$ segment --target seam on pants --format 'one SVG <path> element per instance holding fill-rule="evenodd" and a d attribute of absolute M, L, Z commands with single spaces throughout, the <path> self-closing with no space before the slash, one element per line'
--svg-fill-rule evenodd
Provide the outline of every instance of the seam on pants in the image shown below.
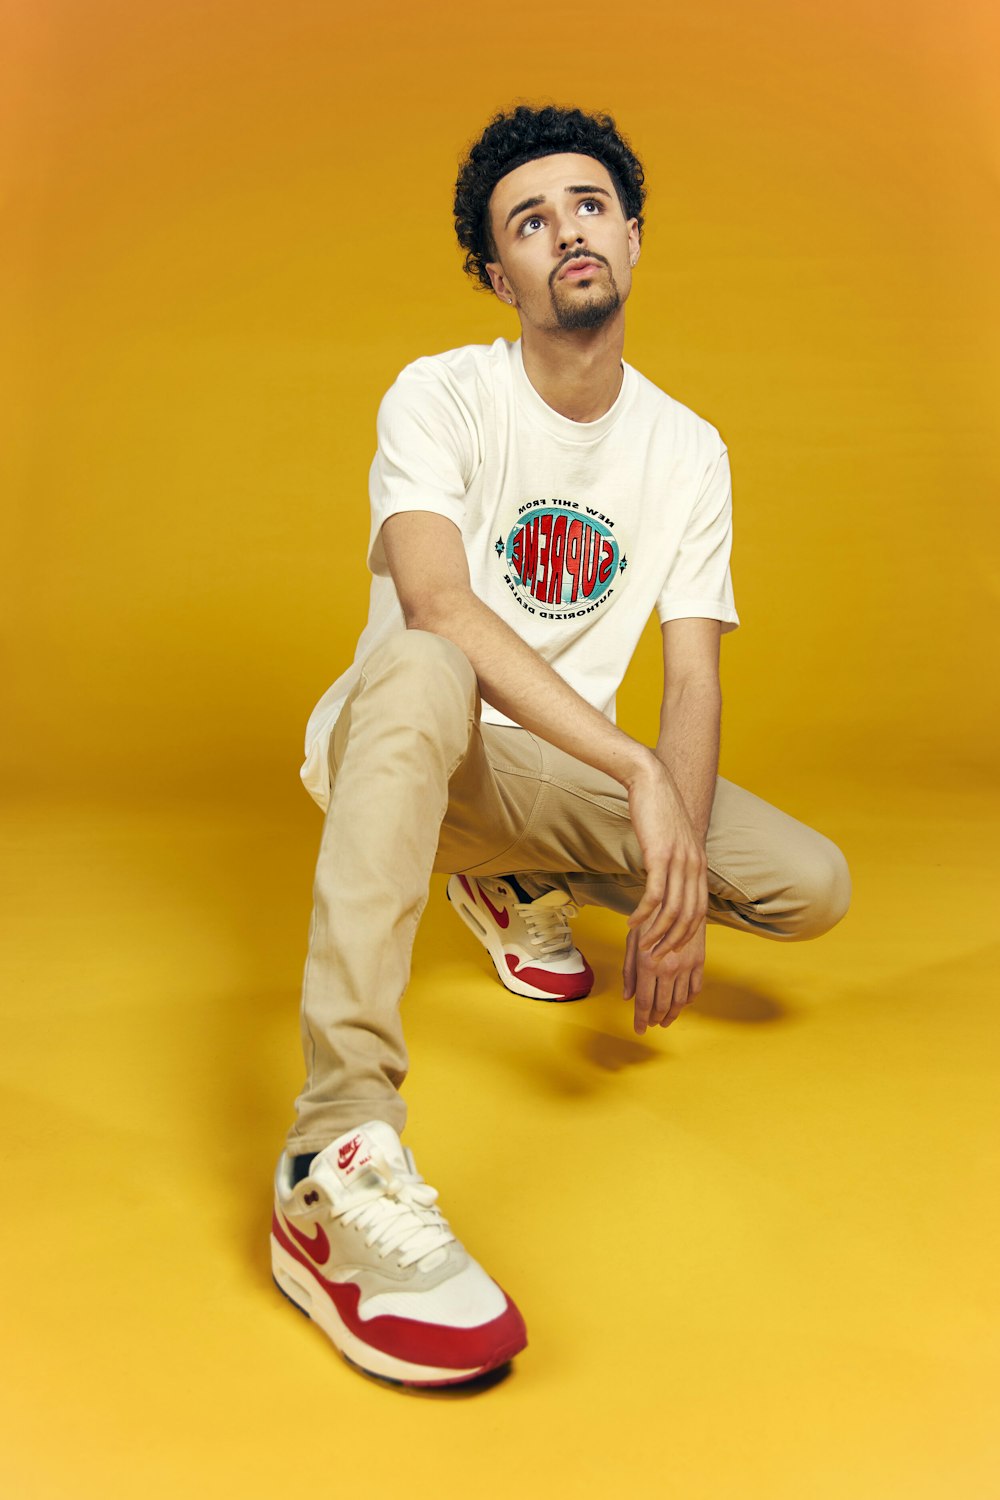
<path fill-rule="evenodd" d="M 521 845 L 528 842 L 545 809 L 544 791 L 548 788 L 555 787 L 593 807 L 598 807 L 627 822 L 627 816 L 615 802 L 597 795 L 587 793 L 574 784 L 568 783 L 548 773 L 530 773 L 538 782 L 538 791 L 519 837 L 503 853 L 515 850 Z M 529 774 L 515 769 L 511 774 L 524 775 Z"/>
<path fill-rule="evenodd" d="M 740 880 L 715 863 L 708 864 L 709 872 L 717 876 L 745 897 L 747 901 L 755 904 L 760 898 L 751 893 Z"/>
<path fill-rule="evenodd" d="M 627 809 L 627 802 L 624 807 L 617 799 L 612 799 L 597 793 L 591 793 L 573 783 L 568 782 L 559 777 L 546 774 L 543 779 L 549 784 L 583 800 L 591 805 L 600 807 L 625 821 L 629 821 L 629 815 Z"/>
<path fill-rule="evenodd" d="M 467 732 L 465 749 L 459 752 L 455 760 L 447 770 L 446 779 L 449 783 L 457 770 L 469 753 L 472 739 L 477 727 L 477 713 L 473 709 L 467 716 Z M 442 816 L 442 822 L 447 812 L 447 794 L 446 792 L 445 812 Z"/>
<path fill-rule="evenodd" d="M 332 727 L 328 744 L 328 764 L 330 772 L 330 789 L 332 794 L 333 785 L 339 768 L 335 752 L 336 732 L 340 718 L 347 706 L 346 699 Z M 359 671 L 358 681 L 354 692 L 349 695 L 352 699 L 360 694 L 364 687 L 371 685 L 363 667 Z"/>
<path fill-rule="evenodd" d="M 491 767 L 495 775 L 507 775 L 535 781 L 539 783 L 530 809 L 521 828 L 510 842 L 494 854 L 490 854 L 475 864 L 465 866 L 460 870 L 456 870 L 451 873 L 472 873 L 483 865 L 500 859 L 523 842 L 534 821 L 542 791 L 542 782 L 550 778 L 543 778 L 536 773 L 512 766 L 491 762 Z"/>

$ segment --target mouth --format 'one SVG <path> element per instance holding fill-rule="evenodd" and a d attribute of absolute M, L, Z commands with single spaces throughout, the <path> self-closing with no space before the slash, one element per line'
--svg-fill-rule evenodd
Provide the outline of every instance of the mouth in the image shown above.
<path fill-rule="evenodd" d="M 592 276 L 594 272 L 601 269 L 600 263 L 591 259 L 578 257 L 570 261 L 561 272 L 558 279 L 581 279 Z"/>

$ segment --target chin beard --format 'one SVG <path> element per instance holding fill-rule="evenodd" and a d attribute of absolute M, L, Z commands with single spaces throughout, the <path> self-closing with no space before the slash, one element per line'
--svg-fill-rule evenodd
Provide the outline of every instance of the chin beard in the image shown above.
<path fill-rule="evenodd" d="M 557 296 L 553 296 L 553 306 L 558 325 L 562 330 L 569 331 L 599 328 L 617 311 L 621 304 L 621 296 L 612 277 L 610 285 L 601 297 L 574 298 L 571 302 L 564 302 Z"/>

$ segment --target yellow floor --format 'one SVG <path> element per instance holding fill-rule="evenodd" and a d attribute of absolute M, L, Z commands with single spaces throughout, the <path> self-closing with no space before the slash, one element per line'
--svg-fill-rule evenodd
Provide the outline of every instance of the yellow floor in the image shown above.
<path fill-rule="evenodd" d="M 412 1058 L 409 1141 L 459 1234 L 523 1308 L 532 1342 L 508 1378 L 468 1394 L 406 1395 L 359 1377 L 271 1286 L 267 1248 L 270 1176 L 300 1079 L 296 1015 L 319 814 L 295 785 L 277 806 L 9 806 L 3 836 L 2 900 L 10 936 L 2 1116 L 6 1186 L 0 1491 L 11 1500 L 110 1500 L 168 1496 L 495 1496 L 592 1494 L 745 1500 L 973 1500 L 1000 1494 L 997 1448 L 996 1085 L 990 1063 L 998 1041 L 997 818 L 984 793 L 826 786 L 799 794 L 794 809 L 841 842 L 854 870 L 854 909 L 833 935 L 791 946 L 712 929 L 705 993 L 675 1027 L 636 1040 L 616 988 L 621 919 L 584 912 L 576 932 L 599 977 L 591 999 L 562 1009 L 520 1000 L 497 986 L 485 956 L 446 908 L 439 879 L 420 935 L 406 1011 Z"/>

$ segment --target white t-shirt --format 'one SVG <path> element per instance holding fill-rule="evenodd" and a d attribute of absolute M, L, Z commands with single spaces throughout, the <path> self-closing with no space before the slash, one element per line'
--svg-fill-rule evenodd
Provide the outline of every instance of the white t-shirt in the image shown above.
<path fill-rule="evenodd" d="M 652 609 L 662 621 L 691 616 L 719 619 L 725 632 L 738 626 L 730 574 L 731 484 L 727 449 L 715 427 L 656 387 L 626 362 L 616 403 L 595 422 L 575 423 L 545 404 L 524 371 L 520 341 L 497 340 L 418 359 L 405 367 L 380 404 L 377 423 L 378 444 L 369 479 L 372 517 L 368 561 L 372 574 L 369 615 L 351 667 L 324 694 L 308 720 L 301 780 L 322 808 L 329 800 L 328 746 L 332 728 L 365 658 L 390 634 L 406 627 L 382 548 L 379 530 L 391 514 L 428 510 L 452 520 L 461 531 L 474 591 L 584 698 L 614 722 L 616 693 Z M 484 703 L 483 721 L 508 725 L 512 721 Z"/>

